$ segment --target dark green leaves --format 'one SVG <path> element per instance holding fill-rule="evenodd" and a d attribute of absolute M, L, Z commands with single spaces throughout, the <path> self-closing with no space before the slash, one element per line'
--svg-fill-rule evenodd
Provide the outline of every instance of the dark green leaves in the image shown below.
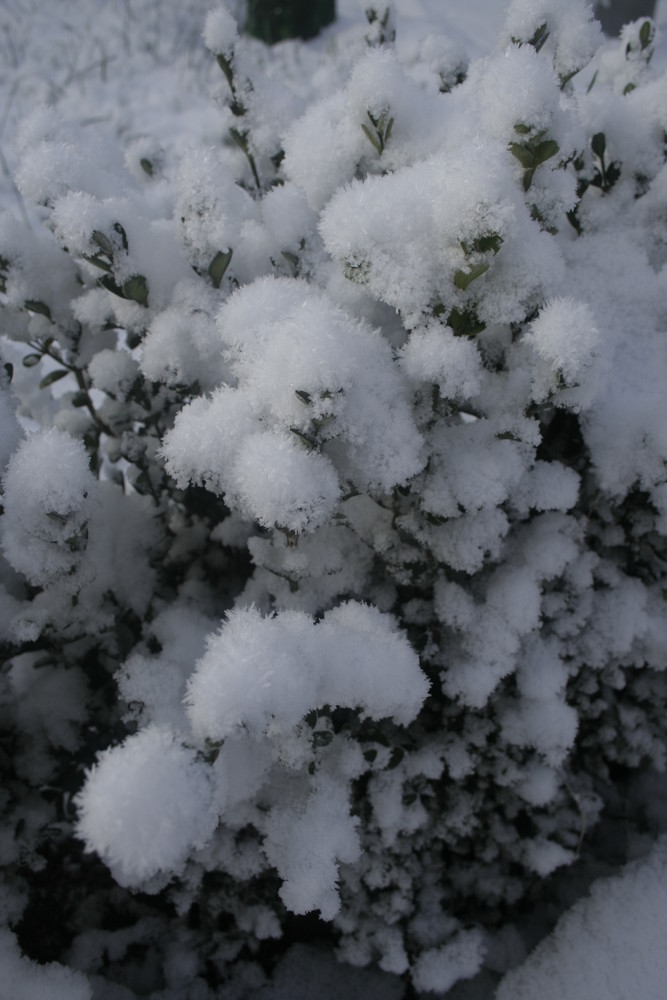
<path fill-rule="evenodd" d="M 606 148 L 606 138 L 604 133 L 601 132 L 594 135 L 591 141 L 591 148 L 594 154 L 601 159 L 603 159 Z"/>
<path fill-rule="evenodd" d="M 119 297 L 136 302 L 144 307 L 148 307 L 148 285 L 146 279 L 143 275 L 133 275 L 120 287 L 111 275 L 108 274 L 98 279 L 100 284 L 108 290 Z"/>
<path fill-rule="evenodd" d="M 24 367 L 29 368 L 39 364 L 42 358 L 40 354 L 35 353 L 31 353 L 23 357 L 22 362 Z"/>
<path fill-rule="evenodd" d="M 51 313 L 47 304 L 37 300 L 26 300 L 24 304 L 26 309 L 32 312 L 45 316 L 48 320 L 52 321 Z"/>
<path fill-rule="evenodd" d="M 523 185 L 525 192 L 530 188 L 535 170 L 541 165 L 556 155 L 559 151 L 559 145 L 555 140 L 546 138 L 547 130 L 540 130 L 531 137 L 521 142 L 510 143 L 509 150 L 524 168 Z M 520 122 L 513 127 L 518 134 L 529 136 L 533 129 Z"/>
<path fill-rule="evenodd" d="M 233 83 L 234 77 L 231 62 L 222 53 L 218 53 L 216 57 L 217 62 L 225 77 L 230 88 L 233 89 Z"/>
<path fill-rule="evenodd" d="M 395 118 L 389 117 L 389 111 L 385 110 L 377 118 L 368 110 L 367 115 L 373 127 L 372 131 L 365 123 L 361 123 L 361 128 L 368 139 L 376 150 L 380 157 L 391 135 Z"/>
<path fill-rule="evenodd" d="M 536 52 L 539 52 L 549 37 L 550 33 L 547 26 L 546 21 L 538 27 L 531 38 L 525 40 L 512 36 L 512 42 L 520 46 L 524 44 L 528 44 L 534 47 Z"/>
<path fill-rule="evenodd" d="M 208 268 L 207 272 L 215 288 L 219 288 L 223 277 L 231 261 L 233 252 L 231 249 L 224 251 L 220 251 L 215 255 Z"/>
<path fill-rule="evenodd" d="M 596 168 L 595 176 L 590 184 L 601 189 L 605 194 L 611 189 L 619 178 L 621 173 L 620 164 L 614 161 L 607 163 L 605 158 L 606 150 L 606 137 L 604 133 L 600 132 L 594 135 L 591 141 L 591 148 L 594 155 L 599 161 L 599 168 Z"/>
<path fill-rule="evenodd" d="M 123 294 L 125 298 L 135 301 L 144 307 L 148 306 L 148 287 L 146 279 L 143 275 L 136 275 L 129 278 L 122 286 Z"/>
<path fill-rule="evenodd" d="M 47 387 L 62 379 L 70 373 L 66 370 L 62 369 L 56 369 L 45 376 L 39 383 L 39 388 L 42 389 Z"/>
<path fill-rule="evenodd" d="M 454 283 L 457 288 L 461 290 L 466 290 L 470 283 L 474 281 L 488 271 L 490 266 L 488 263 L 479 263 L 471 267 L 469 271 L 458 270 L 454 276 Z"/>
<path fill-rule="evenodd" d="M 654 29 L 652 23 L 647 20 L 641 26 L 639 34 L 641 49 L 643 50 L 649 46 L 653 39 L 654 35 Z"/>

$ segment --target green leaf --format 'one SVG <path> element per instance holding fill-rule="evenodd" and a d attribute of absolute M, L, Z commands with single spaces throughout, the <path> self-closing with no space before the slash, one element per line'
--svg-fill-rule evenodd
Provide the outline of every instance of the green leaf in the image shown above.
<path fill-rule="evenodd" d="M 62 525 L 67 524 L 68 516 L 56 511 L 47 511 L 46 516 L 51 519 Z"/>
<path fill-rule="evenodd" d="M 151 161 L 146 158 L 140 158 L 140 164 L 145 173 L 150 177 L 153 177 L 154 173 L 154 169 Z"/>
<path fill-rule="evenodd" d="M 60 369 L 56 369 L 45 376 L 39 383 L 39 388 L 42 389 L 47 387 L 60 380 L 69 374 L 68 370 Z"/>
<path fill-rule="evenodd" d="M 560 75 L 559 74 L 559 78 L 561 90 L 564 90 L 568 83 L 580 72 L 580 67 L 564 74 Z"/>
<path fill-rule="evenodd" d="M 623 95 L 626 95 L 630 93 L 635 89 L 636 89 L 636 85 L 634 83 L 630 82 L 625 87 L 623 91 Z"/>
<path fill-rule="evenodd" d="M 473 240 L 471 249 L 476 252 L 485 253 L 491 250 L 494 255 L 498 253 L 503 242 L 502 236 L 496 232 L 492 232 L 483 235 Z"/>
<path fill-rule="evenodd" d="M 393 129 L 394 121 L 394 117 L 390 117 L 387 127 L 384 134 L 384 144 L 386 145 L 391 135 Z"/>
<path fill-rule="evenodd" d="M 546 21 L 536 30 L 532 38 L 530 39 L 529 44 L 533 45 L 536 51 L 539 52 L 548 39 L 550 32 L 548 31 Z"/>
<path fill-rule="evenodd" d="M 402 760 L 405 754 L 403 748 L 396 746 L 391 751 L 390 759 L 386 769 L 391 770 L 397 767 Z"/>
<path fill-rule="evenodd" d="M 26 309 L 34 313 L 45 316 L 48 320 L 52 321 L 51 313 L 48 305 L 38 300 L 26 300 L 24 304 Z"/>
<path fill-rule="evenodd" d="M 514 126 L 514 130 L 519 134 L 529 134 L 532 130 L 532 126 L 527 125 L 522 123 L 516 123 Z"/>
<path fill-rule="evenodd" d="M 247 155 L 249 150 L 248 151 L 247 133 L 241 132 L 234 127 L 230 127 L 229 132 L 230 136 L 243 152 Z"/>
<path fill-rule="evenodd" d="M 310 438 L 298 429 L 294 427 L 290 427 L 290 431 L 307 447 L 310 452 L 315 448 L 315 441 Z"/>
<path fill-rule="evenodd" d="M 519 161 L 524 168 L 530 168 L 534 166 L 534 154 L 522 144 L 512 143 L 509 148 L 512 153 Z"/>
<path fill-rule="evenodd" d="M 233 253 L 231 248 L 225 251 L 220 251 L 215 255 L 208 268 L 207 272 L 215 288 L 219 288 L 223 277 L 231 261 Z"/>
<path fill-rule="evenodd" d="M 591 141 L 591 147 L 593 152 L 599 159 L 603 159 L 606 148 L 606 138 L 604 132 L 599 132 L 594 135 Z"/>
<path fill-rule="evenodd" d="M 113 226 L 114 231 L 121 237 L 122 246 L 126 253 L 129 249 L 129 245 L 125 229 L 119 222 L 115 222 Z"/>
<path fill-rule="evenodd" d="M 230 61 L 221 53 L 218 53 L 216 57 L 217 62 L 225 77 L 230 88 L 233 90 L 233 72 Z"/>
<path fill-rule="evenodd" d="M 88 396 L 86 392 L 82 390 L 75 392 L 71 400 L 72 406 L 76 408 L 80 408 L 88 405 Z"/>
<path fill-rule="evenodd" d="M 651 43 L 653 35 L 652 26 L 651 22 L 647 20 L 642 25 L 640 29 L 639 36 L 642 51 Z"/>
<path fill-rule="evenodd" d="M 537 145 L 535 152 L 535 166 L 539 165 L 556 155 L 559 151 L 559 144 L 554 140 L 547 140 Z"/>
<path fill-rule="evenodd" d="M 295 390 L 295 394 L 300 401 L 306 405 L 310 405 L 312 401 L 312 397 L 307 391 L 298 389 Z"/>
<path fill-rule="evenodd" d="M 91 238 L 110 259 L 113 260 L 113 246 L 105 234 L 98 230 L 93 230 Z"/>
<path fill-rule="evenodd" d="M 364 133 L 368 139 L 374 147 L 378 153 L 378 155 L 382 155 L 382 147 L 380 141 L 377 136 L 372 133 L 364 123 L 362 123 L 361 127 Z"/>
<path fill-rule="evenodd" d="M 294 268 L 297 268 L 299 263 L 299 259 L 297 255 L 296 255 L 290 251 L 282 250 L 281 254 L 286 261 Z"/>
<path fill-rule="evenodd" d="M 136 302 L 144 307 L 148 306 L 148 285 L 146 279 L 143 275 L 134 275 L 125 282 L 122 287 L 123 296 L 126 298 Z"/>
<path fill-rule="evenodd" d="M 467 273 L 459 269 L 455 274 L 454 279 L 455 286 L 464 292 L 470 284 L 489 270 L 490 265 L 487 263 L 481 263 L 473 266 Z"/>
<path fill-rule="evenodd" d="M 109 262 L 103 258 L 100 254 L 93 255 L 95 256 L 82 255 L 83 259 L 89 263 L 103 270 L 108 273 L 111 272 L 111 267 Z"/>
<path fill-rule="evenodd" d="M 23 365 L 27 368 L 33 367 L 39 363 L 42 359 L 42 355 L 35 353 L 31 353 L 27 355 L 22 359 Z"/>

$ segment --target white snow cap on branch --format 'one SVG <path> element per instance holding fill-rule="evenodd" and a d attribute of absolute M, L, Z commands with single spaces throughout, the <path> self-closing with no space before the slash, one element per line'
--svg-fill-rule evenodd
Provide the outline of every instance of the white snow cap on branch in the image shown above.
<path fill-rule="evenodd" d="M 408 724 L 418 713 L 428 692 L 428 681 L 420 669 L 417 657 L 391 617 L 372 607 L 352 601 L 326 613 L 319 625 L 303 612 L 283 612 L 272 618 L 264 618 L 254 607 L 231 612 L 219 632 L 209 638 L 208 646 L 189 683 L 186 699 L 193 730 L 198 738 L 223 739 L 242 728 L 257 736 L 288 731 L 311 710 L 322 706 L 359 708 L 366 715 L 376 719 L 391 717 L 401 724 Z"/>

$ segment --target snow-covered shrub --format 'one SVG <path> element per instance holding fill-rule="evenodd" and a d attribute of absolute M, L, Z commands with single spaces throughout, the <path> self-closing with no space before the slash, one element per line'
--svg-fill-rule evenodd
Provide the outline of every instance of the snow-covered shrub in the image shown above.
<path fill-rule="evenodd" d="M 206 997 L 238 967 L 251 985 L 260 970 L 248 961 L 306 913 L 319 912 L 342 960 L 411 976 L 416 989 L 441 993 L 494 960 L 505 925 L 532 905 L 549 875 L 590 852 L 586 835 L 629 768 L 665 766 L 667 463 L 664 210 L 667 79 L 649 64 L 655 28 L 647 18 L 627 27 L 619 44 L 603 48 L 589 5 L 579 0 L 511 0 L 497 49 L 469 64 L 448 39 L 430 39 L 410 66 L 396 55 L 389 13 L 372 10 L 371 33 L 300 89 L 296 72 L 241 35 L 228 9 L 211 12 L 203 36 L 220 70 L 218 144 L 166 150 L 150 135 L 123 146 L 103 125 L 82 127 L 39 109 L 22 127 L 16 181 L 33 214 L 30 227 L 5 214 L 0 230 L 4 347 L 15 386 L 0 385 L 3 510 L 0 609 L 3 709 L 14 755 L 5 762 L 4 921 L 29 931 L 40 865 L 83 871 L 80 842 L 101 858 L 119 885 L 146 894 L 129 903 L 99 864 L 68 916 L 66 951 L 72 968 L 126 982 L 120 970 L 130 948 L 151 951 L 133 982 L 164 983 L 170 995 Z"/>

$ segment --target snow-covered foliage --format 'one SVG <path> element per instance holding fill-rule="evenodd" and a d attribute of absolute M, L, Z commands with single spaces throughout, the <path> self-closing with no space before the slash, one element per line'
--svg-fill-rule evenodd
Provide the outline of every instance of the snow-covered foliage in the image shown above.
<path fill-rule="evenodd" d="M 485 990 L 523 956 L 520 928 L 527 914 L 553 915 L 567 868 L 595 871 L 605 850 L 592 831 L 633 775 L 667 765 L 667 616 L 666 200 L 667 75 L 651 62 L 657 27 L 644 17 L 606 44 L 585 0 L 511 0 L 496 48 L 470 61 L 454 39 L 434 35 L 403 51 L 394 41 L 401 21 L 381 5 L 350 24 L 345 45 L 287 42 L 271 50 L 243 35 L 232 7 L 197 11 L 215 82 L 207 125 L 129 130 L 114 116 L 80 119 L 52 103 L 25 114 L 15 142 L 17 205 L 0 219 L 0 302 L 2 311 L 0 639 L 2 643 L 3 810 L 0 948 L 19 996 L 210 998 L 274 995 L 265 979 L 283 946 L 309 932 L 297 919 L 314 913 L 340 960 L 410 979 L 416 991 L 439 994 L 479 973 Z M 66 883 L 59 933 L 33 946 L 45 898 Z M 183 38 L 151 23 L 150 58 Z M 520 995 L 509 978 L 498 996 Z M 639 804 L 626 823 L 639 830 Z M 208 79 L 199 54 L 195 79 Z"/>

